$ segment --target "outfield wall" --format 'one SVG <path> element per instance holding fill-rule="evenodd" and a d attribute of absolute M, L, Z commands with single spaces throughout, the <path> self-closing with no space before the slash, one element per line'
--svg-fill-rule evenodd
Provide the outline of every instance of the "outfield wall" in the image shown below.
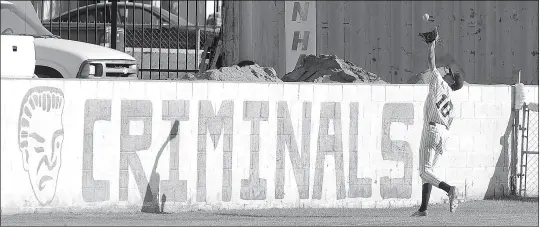
<path fill-rule="evenodd" d="M 427 94 L 427 85 L 369 85 L 347 84 L 250 83 L 138 81 L 25 80 L 1 79 L 1 213 L 77 210 L 140 210 L 149 182 L 160 182 L 161 192 L 167 199 L 165 212 L 194 209 L 233 209 L 311 207 L 398 207 L 418 205 L 421 199 L 421 181 L 418 170 L 418 150 L 423 124 L 423 103 Z M 452 100 L 457 116 L 452 128 L 446 151 L 435 171 L 445 181 L 459 187 L 462 198 L 469 200 L 497 197 L 508 193 L 511 125 L 511 87 L 470 85 L 455 93 Z M 439 203 L 447 200 L 446 193 L 434 188 L 430 202 Z M 538 102 L 538 86 L 527 87 L 531 101 Z M 38 104 L 43 102 L 49 111 L 41 111 Z M 176 120 L 180 123 L 177 130 L 170 130 Z M 151 174 L 154 167 L 159 175 Z"/>

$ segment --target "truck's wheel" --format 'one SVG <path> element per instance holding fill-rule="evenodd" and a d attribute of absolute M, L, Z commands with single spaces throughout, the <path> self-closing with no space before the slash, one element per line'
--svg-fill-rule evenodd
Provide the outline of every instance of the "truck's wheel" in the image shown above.
<path fill-rule="evenodd" d="M 35 70 L 34 74 L 36 74 L 38 78 L 63 78 L 63 76 L 56 70 L 52 68 L 44 66 L 35 66 Z"/>

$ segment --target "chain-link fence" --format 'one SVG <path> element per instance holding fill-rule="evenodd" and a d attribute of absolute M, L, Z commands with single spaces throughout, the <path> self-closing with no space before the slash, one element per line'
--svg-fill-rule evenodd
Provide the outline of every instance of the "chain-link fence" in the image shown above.
<path fill-rule="evenodd" d="M 527 105 L 528 112 L 529 110 L 528 125 L 529 123 L 528 130 L 528 138 L 529 138 L 527 150 L 531 151 L 535 151 L 538 152 L 539 148 L 539 143 L 538 139 L 539 133 L 538 126 L 539 128 L 539 119 L 538 104 L 534 103 Z"/>
<path fill-rule="evenodd" d="M 125 33 L 125 48 L 153 48 L 176 49 L 199 49 L 203 48 L 207 40 L 212 40 L 217 34 L 213 31 L 206 31 L 203 29 L 195 27 L 190 28 L 182 27 L 170 28 L 166 27 L 160 28 L 148 28 L 141 26 L 135 27 L 126 27 L 124 31 Z"/>
<path fill-rule="evenodd" d="M 520 163 L 521 167 L 520 190 L 520 195 L 526 197 L 538 197 L 539 193 L 539 131 L 539 120 L 538 103 L 532 103 L 528 105 L 524 105 L 522 109 L 522 121 L 521 159 Z"/>

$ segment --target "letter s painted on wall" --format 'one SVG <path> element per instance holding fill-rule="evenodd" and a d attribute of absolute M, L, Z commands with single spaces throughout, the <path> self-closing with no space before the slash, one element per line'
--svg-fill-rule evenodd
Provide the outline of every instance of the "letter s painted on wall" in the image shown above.
<path fill-rule="evenodd" d="M 414 106 L 410 103 L 387 103 L 383 106 L 381 145 L 381 149 L 383 160 L 399 161 L 404 163 L 404 174 L 403 178 L 392 178 L 388 176 L 381 177 L 380 194 L 383 199 L 394 198 L 402 198 L 407 199 L 411 198 L 412 192 L 412 173 L 413 169 L 412 156 L 412 150 L 410 145 L 407 141 L 397 140 L 391 140 L 390 135 L 390 127 L 392 123 L 399 122 L 408 125 L 414 124 Z"/>

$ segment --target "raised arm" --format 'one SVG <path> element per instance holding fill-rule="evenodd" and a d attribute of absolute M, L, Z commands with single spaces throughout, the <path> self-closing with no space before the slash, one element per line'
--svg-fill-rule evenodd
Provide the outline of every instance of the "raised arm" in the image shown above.
<path fill-rule="evenodd" d="M 425 33 L 420 33 L 423 35 L 421 35 L 424 40 L 427 44 L 428 50 L 428 62 L 429 68 L 431 72 L 429 78 L 427 78 L 427 82 L 431 85 L 437 84 L 434 82 L 442 80 L 442 75 L 438 72 L 436 64 L 435 47 L 439 39 L 438 29 L 436 26 L 433 31 Z"/>
<path fill-rule="evenodd" d="M 436 70 L 435 48 L 436 43 L 439 41 L 438 26 L 436 26 L 433 31 L 421 33 L 419 34 L 426 43 L 428 47 L 428 65 L 432 72 Z"/>
<path fill-rule="evenodd" d="M 436 67 L 435 58 L 435 42 L 432 42 L 428 44 L 428 64 L 431 70 L 433 71 L 437 69 Z"/>

